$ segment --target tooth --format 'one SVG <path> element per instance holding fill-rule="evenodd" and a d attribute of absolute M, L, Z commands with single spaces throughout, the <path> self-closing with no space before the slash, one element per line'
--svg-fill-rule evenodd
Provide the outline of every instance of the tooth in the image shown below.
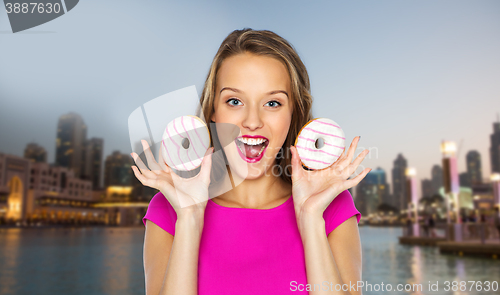
<path fill-rule="evenodd" d="M 263 138 L 249 138 L 241 137 L 236 139 L 239 139 L 237 140 L 245 144 L 250 145 L 259 145 L 267 141 Z"/>

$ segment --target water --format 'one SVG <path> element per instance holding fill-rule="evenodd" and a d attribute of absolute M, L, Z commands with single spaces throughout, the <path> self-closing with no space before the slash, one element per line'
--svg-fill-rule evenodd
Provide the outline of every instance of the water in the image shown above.
<path fill-rule="evenodd" d="M 0 230 L 0 294 L 86 294 L 145 294 L 144 287 L 144 275 L 142 263 L 142 249 L 144 238 L 144 228 L 97 228 L 80 228 L 66 229 L 62 228 L 42 229 L 6 229 Z"/>
<path fill-rule="evenodd" d="M 394 289 L 399 284 L 422 284 L 423 291 L 396 292 L 366 292 L 366 294 L 494 294 L 500 294 L 500 285 L 496 291 L 475 291 L 480 288 L 475 284 L 470 292 L 471 282 L 465 285 L 466 291 L 445 291 L 446 281 L 450 282 L 449 289 L 451 289 L 453 280 L 458 283 L 462 281 L 482 281 L 483 289 L 486 281 L 500 283 L 500 261 L 491 258 L 461 257 L 450 255 L 440 254 L 437 247 L 398 245 L 398 237 L 402 232 L 402 228 L 387 228 L 361 227 L 360 232 L 363 251 L 363 280 L 373 284 L 390 283 Z M 433 284 L 438 283 L 439 291 L 429 291 L 429 280 Z"/>
<path fill-rule="evenodd" d="M 144 236 L 144 228 L 111 228 L 98 227 L 90 228 L 4 229 L 0 229 L 0 294 L 97 294 L 145 294 L 142 256 Z M 371 284 L 375 289 L 384 282 L 384 291 L 389 283 L 394 289 L 400 284 L 422 284 L 424 291 L 395 291 L 389 292 L 377 291 L 367 292 L 365 288 L 362 294 L 500 294 L 500 291 L 468 291 L 471 283 L 467 283 L 467 291 L 444 291 L 446 281 L 500 281 L 500 261 L 487 258 L 473 258 L 439 254 L 437 248 L 399 245 L 397 238 L 401 233 L 401 228 L 382 228 L 360 227 L 363 251 L 363 280 Z M 439 291 L 428 291 L 428 281 L 439 284 Z"/>

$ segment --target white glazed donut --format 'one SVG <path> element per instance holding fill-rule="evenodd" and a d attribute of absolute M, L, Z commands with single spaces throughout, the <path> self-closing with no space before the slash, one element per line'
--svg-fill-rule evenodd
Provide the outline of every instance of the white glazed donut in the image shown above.
<path fill-rule="evenodd" d="M 303 126 L 296 139 L 295 144 L 298 154 L 303 165 L 312 170 L 318 170 L 326 168 L 332 165 L 342 153 L 345 146 L 345 136 L 343 131 L 339 125 L 332 120 L 325 118 L 317 118 L 310 121 Z M 323 146 L 319 148 L 316 147 L 316 142 L 321 139 L 323 140 Z"/>
<path fill-rule="evenodd" d="M 162 139 L 162 155 L 167 165 L 172 168 L 179 171 L 190 171 L 199 167 L 207 150 L 210 146 L 210 135 L 206 124 L 199 117 L 187 115 L 176 118 L 169 123 L 165 129 Z"/>

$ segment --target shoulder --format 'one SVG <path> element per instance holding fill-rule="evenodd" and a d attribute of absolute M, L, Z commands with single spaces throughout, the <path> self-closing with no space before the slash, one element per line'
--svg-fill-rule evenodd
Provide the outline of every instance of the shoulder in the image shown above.
<path fill-rule="evenodd" d="M 154 195 L 150 202 L 146 213 L 142 220 L 146 227 L 146 220 L 149 220 L 157 225 L 164 230 L 173 235 L 175 234 L 175 223 L 177 219 L 177 216 L 175 211 L 169 202 L 164 195 L 160 192 Z"/>
<path fill-rule="evenodd" d="M 325 227 L 327 235 L 337 227 L 351 217 L 355 215 L 358 223 L 359 223 L 361 216 L 360 212 L 355 207 L 353 198 L 349 191 L 345 190 L 338 195 L 330 204 L 326 209 L 323 215 L 325 222 Z"/>

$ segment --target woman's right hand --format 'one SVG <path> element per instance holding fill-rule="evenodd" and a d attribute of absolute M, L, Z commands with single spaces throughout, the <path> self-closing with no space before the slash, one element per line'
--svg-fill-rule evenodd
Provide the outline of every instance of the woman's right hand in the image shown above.
<path fill-rule="evenodd" d="M 208 189 L 210 182 L 211 160 L 213 148 L 209 148 L 205 154 L 202 162 L 200 171 L 196 176 L 189 178 L 183 178 L 179 176 L 167 165 L 163 159 L 161 149 L 160 150 L 160 158 L 157 163 L 146 140 L 141 140 L 149 168 L 149 170 L 136 153 L 130 153 L 139 169 L 132 164 L 132 168 L 136 177 L 142 184 L 159 190 L 168 200 L 176 212 L 178 220 L 184 216 L 193 216 L 203 218 L 208 199 Z"/>

